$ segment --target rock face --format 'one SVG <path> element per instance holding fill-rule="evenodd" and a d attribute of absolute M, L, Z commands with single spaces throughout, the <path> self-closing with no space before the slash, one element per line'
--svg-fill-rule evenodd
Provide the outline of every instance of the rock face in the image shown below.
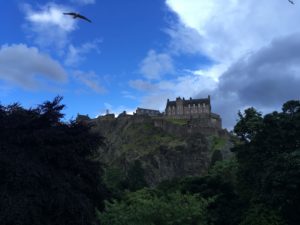
<path fill-rule="evenodd" d="M 143 172 L 142 175 L 149 186 L 154 186 L 162 181 L 180 177 L 201 175 L 205 174 L 212 162 L 212 157 L 218 150 L 221 154 L 222 158 L 227 156 L 230 145 L 229 139 L 223 131 L 219 130 L 215 130 L 212 132 L 192 130 L 190 124 L 187 124 L 185 120 L 179 121 L 164 121 L 146 116 L 124 116 L 116 118 L 110 117 L 103 117 L 98 119 L 90 120 L 89 123 L 94 123 L 93 132 L 100 132 L 106 139 L 106 146 L 101 147 L 99 160 L 104 164 L 106 168 L 117 168 L 122 172 L 124 176 L 128 176 L 130 169 L 134 163 L 138 161 Z"/>
<path fill-rule="evenodd" d="M 185 146 L 178 148 L 171 148 L 162 146 L 155 154 L 148 154 L 144 156 L 139 159 L 143 162 L 145 171 L 145 178 L 148 184 L 151 186 L 155 185 L 163 181 L 179 177 L 194 176 L 201 175 L 205 173 L 209 165 L 209 158 L 205 147 L 200 149 L 191 149 Z"/>

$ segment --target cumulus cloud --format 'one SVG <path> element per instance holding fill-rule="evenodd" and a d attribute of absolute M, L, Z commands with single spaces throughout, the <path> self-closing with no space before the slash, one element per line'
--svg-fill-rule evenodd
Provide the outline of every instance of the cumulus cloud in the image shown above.
<path fill-rule="evenodd" d="M 1 46 L 0 51 L 0 79 L 16 84 L 24 88 L 31 89 L 39 87 L 41 79 L 46 79 L 58 82 L 65 82 L 67 79 L 67 75 L 65 71 L 61 65 L 56 61 L 49 56 L 42 53 L 35 47 L 29 47 L 23 44 L 16 44 L 14 45 L 5 45 Z"/>
<path fill-rule="evenodd" d="M 195 0 L 186 1 L 182 0 L 166 0 L 166 5 L 180 18 L 175 24 L 171 24 L 169 28 L 165 30 L 171 39 L 168 47 L 176 54 L 196 54 L 203 55 L 210 59 L 213 63 L 207 67 L 191 70 L 192 74 L 213 79 L 197 81 L 192 77 L 183 76 L 187 79 L 195 82 L 187 82 L 191 88 L 199 86 L 199 81 L 205 86 L 213 85 L 213 89 L 200 89 L 193 97 L 201 97 L 211 94 L 212 98 L 213 109 L 222 115 L 225 127 L 233 127 L 238 110 L 251 106 L 256 107 L 265 112 L 279 109 L 283 102 L 290 99 L 299 99 L 299 48 L 300 28 L 297 24 L 300 19 L 300 4 L 291 5 L 288 1 L 275 0 L 271 2 L 267 0 L 263 0 L 258 3 L 251 0 L 240 1 L 236 0 L 213 0 L 209 1 Z M 192 94 L 194 92 L 186 92 Z"/>
<path fill-rule="evenodd" d="M 31 32 L 28 32 L 29 37 L 33 38 L 36 44 L 43 47 L 55 46 L 60 49 L 65 46 L 68 42 L 68 34 L 73 31 L 77 28 L 75 20 L 68 16 L 63 15 L 63 12 L 69 11 L 73 10 L 69 7 L 64 5 L 60 5 L 53 3 L 48 3 L 41 6 L 37 9 L 33 9 L 32 5 L 26 4 L 23 5 L 22 8 L 25 14 L 26 24 L 24 24 L 25 29 Z"/>
<path fill-rule="evenodd" d="M 172 55 L 185 54 L 202 54 L 203 50 L 203 46 L 199 44 L 203 41 L 202 37 L 196 29 L 187 26 L 181 23 L 173 23 L 175 24 L 171 24 L 169 28 L 164 29 L 165 33 L 169 35 L 171 38 L 168 48 L 168 50 Z"/>
<path fill-rule="evenodd" d="M 68 46 L 68 50 L 66 55 L 65 64 L 69 66 L 75 66 L 79 64 L 81 62 L 85 60 L 85 58 L 84 56 L 92 51 L 98 53 L 96 54 L 100 54 L 99 43 L 101 43 L 101 40 L 98 39 L 94 40 L 95 41 L 85 43 L 78 47 L 75 47 L 75 46 L 71 44 Z"/>
<path fill-rule="evenodd" d="M 243 58 L 232 64 L 228 70 L 221 76 L 218 86 L 214 92 L 217 98 L 227 98 L 232 102 L 239 103 L 234 107 L 230 106 L 232 113 L 236 113 L 239 108 L 243 108 L 246 106 L 255 106 L 264 111 L 278 109 L 286 101 L 292 99 L 299 99 L 300 95 L 299 89 L 300 85 L 300 33 L 295 34 L 283 37 L 273 40 L 271 44 L 261 49 L 254 53 Z M 217 110 L 222 112 L 222 107 L 217 106 Z M 234 122 L 229 120 L 228 124 Z"/>
<path fill-rule="evenodd" d="M 98 75 L 93 72 L 92 72 L 74 71 L 74 77 L 81 83 L 93 91 L 99 94 L 103 94 L 106 93 L 106 89 L 101 85 L 101 81 Z"/>
<path fill-rule="evenodd" d="M 207 56 L 217 62 L 227 65 L 223 72 L 235 61 L 244 55 L 257 50 L 264 46 L 268 45 L 274 38 L 291 34 L 300 30 L 300 26 L 297 26 L 297 22 L 300 17 L 298 13 L 300 6 L 293 7 L 287 2 L 283 2 L 280 0 L 275 0 L 271 2 L 267 0 L 262 0 L 258 5 L 256 1 L 246 0 L 242 1 L 232 0 L 225 0 L 221 1 L 217 0 L 206 1 L 192 0 L 188 1 L 178 0 L 167 0 L 166 3 L 179 17 L 180 21 L 177 26 L 170 28 L 172 41 L 181 47 L 181 51 L 190 51 L 190 46 L 193 46 Z M 199 35 L 196 39 L 189 38 L 189 46 L 179 39 L 190 35 L 196 37 L 195 30 Z M 190 28 L 183 30 L 182 26 Z"/>
<path fill-rule="evenodd" d="M 140 66 L 140 71 L 143 76 L 148 79 L 155 80 L 159 79 L 164 75 L 169 74 L 174 72 L 174 68 L 172 59 L 168 54 L 164 53 L 156 53 L 156 51 L 152 50 L 150 50 L 147 55 L 145 59 L 144 58 Z"/>

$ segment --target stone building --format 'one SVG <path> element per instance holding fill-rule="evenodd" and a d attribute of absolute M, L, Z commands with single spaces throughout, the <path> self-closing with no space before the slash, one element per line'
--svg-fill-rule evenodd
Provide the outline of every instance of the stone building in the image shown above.
<path fill-rule="evenodd" d="M 211 112 L 210 96 L 207 97 L 209 98 L 199 99 L 193 99 L 191 98 L 187 100 L 183 98 L 182 100 L 179 96 L 175 101 L 173 101 L 167 100 L 167 103 L 165 111 L 166 116 L 176 118 L 188 118 L 186 119 L 193 118 L 199 118 L 199 117 L 204 115 L 205 114 L 210 114 Z"/>
<path fill-rule="evenodd" d="M 160 110 L 147 109 L 141 108 L 137 108 L 136 113 L 138 115 L 144 115 L 155 116 L 159 116 L 162 114 L 158 111 Z"/>
<path fill-rule="evenodd" d="M 217 114 L 211 112 L 211 107 L 210 96 L 206 97 L 208 98 L 198 99 L 187 99 L 178 97 L 175 101 L 170 101 L 168 98 L 165 111 L 165 116 L 169 118 L 184 119 L 196 119 L 201 120 L 202 126 L 222 128 L 221 127 L 221 117 Z"/>

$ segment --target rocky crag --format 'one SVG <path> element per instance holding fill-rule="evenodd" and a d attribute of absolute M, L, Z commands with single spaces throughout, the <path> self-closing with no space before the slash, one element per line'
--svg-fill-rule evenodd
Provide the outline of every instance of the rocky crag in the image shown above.
<path fill-rule="evenodd" d="M 136 115 L 132 116 L 124 114 L 116 118 L 109 116 L 98 117 L 97 119 L 79 118 L 83 121 L 93 124 L 92 132 L 98 132 L 106 138 L 106 145 L 100 148 L 100 155 L 99 159 L 105 166 L 107 173 L 114 171 L 114 175 L 123 176 L 130 176 L 130 171 L 139 170 L 140 174 L 149 186 L 154 186 L 162 181 L 181 177 L 202 175 L 206 173 L 208 169 L 215 161 L 230 157 L 230 150 L 231 146 L 230 137 L 226 130 L 208 127 L 202 124 L 200 120 L 194 120 L 174 119 L 158 117 L 152 117 L 145 115 Z"/>

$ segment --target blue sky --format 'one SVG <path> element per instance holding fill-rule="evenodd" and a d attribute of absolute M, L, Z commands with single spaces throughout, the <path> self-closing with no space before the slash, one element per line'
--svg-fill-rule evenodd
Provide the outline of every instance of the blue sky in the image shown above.
<path fill-rule="evenodd" d="M 14 0 L 1 3 L 0 12 L 0 100 L 2 104 L 19 102 L 26 107 L 34 106 L 46 100 L 51 100 L 57 95 L 62 95 L 64 99 L 66 118 L 76 117 L 77 113 L 86 114 L 92 117 L 105 113 L 106 109 L 117 114 L 123 111 L 132 112 L 138 107 L 150 108 L 164 110 L 167 98 L 174 99 L 179 96 L 189 98 L 212 96 L 212 110 L 222 115 L 224 127 L 230 128 L 234 125 L 237 111 L 253 105 L 265 113 L 279 108 L 285 100 L 299 99 L 300 71 L 300 2 L 295 1 L 295 5 L 291 5 L 287 0 L 263 0 L 258 3 L 252 0 L 153 0 L 149 1 L 133 0 L 106 0 L 24 1 Z M 92 20 L 92 23 L 72 18 L 61 13 L 70 11 L 79 12 Z"/>

